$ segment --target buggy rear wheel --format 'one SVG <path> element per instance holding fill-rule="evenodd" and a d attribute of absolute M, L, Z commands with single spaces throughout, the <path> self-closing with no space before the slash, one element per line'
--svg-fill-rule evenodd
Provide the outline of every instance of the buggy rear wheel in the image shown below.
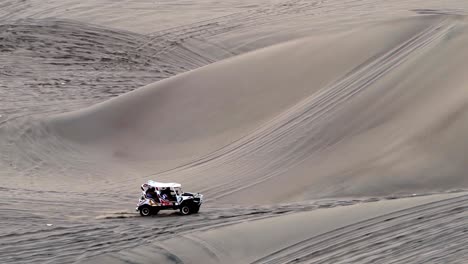
<path fill-rule="evenodd" d="M 142 207 L 141 207 L 139 211 L 141 216 L 150 216 L 152 212 L 151 213 L 151 209 L 150 206 L 144 206 Z"/>

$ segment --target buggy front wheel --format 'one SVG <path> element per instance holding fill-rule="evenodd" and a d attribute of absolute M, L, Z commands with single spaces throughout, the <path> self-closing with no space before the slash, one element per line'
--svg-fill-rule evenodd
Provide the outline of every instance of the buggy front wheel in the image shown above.
<path fill-rule="evenodd" d="M 191 206 L 190 206 L 186 204 L 184 205 L 180 208 L 180 211 L 183 216 L 184 215 L 188 215 L 192 213 L 192 209 Z"/>

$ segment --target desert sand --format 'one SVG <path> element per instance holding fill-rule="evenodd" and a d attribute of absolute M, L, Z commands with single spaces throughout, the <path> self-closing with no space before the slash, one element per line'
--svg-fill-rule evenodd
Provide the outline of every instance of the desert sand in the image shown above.
<path fill-rule="evenodd" d="M 280 0 L 270 1 L 113 1 L 9 1 L 0 4 L 0 231 L 0 258 L 3 263 L 415 263 L 468 263 L 468 209 L 467 142 L 468 122 L 468 26 L 466 1 L 379 0 L 327 1 Z M 181 183 L 185 190 L 203 193 L 206 200 L 199 214 L 183 217 L 174 212 L 162 212 L 158 216 L 142 218 L 134 210 L 141 184 L 149 179 Z"/>

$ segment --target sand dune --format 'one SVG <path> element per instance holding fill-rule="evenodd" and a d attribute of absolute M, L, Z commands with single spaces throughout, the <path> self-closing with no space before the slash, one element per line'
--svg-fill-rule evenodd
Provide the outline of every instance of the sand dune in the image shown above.
<path fill-rule="evenodd" d="M 460 142 L 451 140 L 464 131 L 463 124 L 454 121 L 464 119 L 463 106 L 466 101 L 465 82 L 466 58 L 459 55 L 467 40 L 461 33 L 465 30 L 464 20 L 457 17 L 432 16 L 382 24 L 359 30 L 298 40 L 274 46 L 206 66 L 156 83 L 87 109 L 51 118 L 48 126 L 64 140 L 79 144 L 82 152 L 99 153 L 104 159 L 166 172 L 153 174 L 157 178 L 186 182 L 189 187 L 202 190 L 213 199 L 250 203 L 288 202 L 320 197 L 378 195 L 431 192 L 455 189 L 468 184 L 464 173 L 466 161 L 457 153 Z M 462 160 L 443 160 L 439 155 L 455 155 Z M 454 65 L 452 70 L 437 65 Z M 441 94 L 448 85 L 452 91 Z M 440 105 L 434 106 L 435 99 Z"/>
<path fill-rule="evenodd" d="M 6 263 L 132 262 L 225 263 L 466 263 L 466 191 L 468 187 L 466 147 L 468 45 L 466 1 L 375 0 L 323 1 L 290 0 L 242 2 L 236 1 L 67 1 L 5 1 L 0 4 L 0 223 L 0 259 Z M 144 219 L 133 212 L 141 183 L 149 179 L 182 183 L 186 190 L 203 192 L 207 200 L 200 214 L 186 217 L 170 212 Z"/>

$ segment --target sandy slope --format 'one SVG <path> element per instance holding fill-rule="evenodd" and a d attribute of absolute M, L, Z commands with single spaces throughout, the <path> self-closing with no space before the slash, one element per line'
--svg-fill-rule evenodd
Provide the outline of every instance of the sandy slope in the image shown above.
<path fill-rule="evenodd" d="M 393 261 L 397 263 L 466 263 L 466 195 L 458 199 L 450 194 L 389 201 L 402 196 L 462 190 L 468 187 L 466 148 L 468 44 L 465 1 L 375 0 L 318 1 L 298 0 L 258 1 L 246 3 L 239 1 L 65 1 L 6 1 L 0 4 L 0 259 L 6 263 L 62 263 L 120 258 L 137 262 L 170 256 L 160 245 L 186 263 L 197 258 L 204 262 L 266 262 L 302 262 L 321 263 Z M 150 219 L 139 218 L 133 211 L 140 183 L 150 178 L 182 182 L 187 190 L 204 192 L 208 202 L 200 214 L 184 218 L 169 212 Z M 265 233 L 271 237 L 256 240 Z"/>
<path fill-rule="evenodd" d="M 46 127 L 66 141 L 78 144 L 81 151 L 110 162 L 127 163 L 157 171 L 177 168 L 153 176 L 160 179 L 185 182 L 188 187 L 203 191 L 212 199 L 222 198 L 223 202 L 265 203 L 300 200 L 327 196 L 360 195 L 381 195 L 448 190 L 466 186 L 468 182 L 464 174 L 467 162 L 459 152 L 461 143 L 456 140 L 466 129 L 463 123 L 453 121 L 466 119 L 463 111 L 467 95 L 464 88 L 467 59 L 462 51 L 466 49 L 465 23 L 462 18 L 447 16 L 433 16 L 384 24 L 344 33 L 303 39 L 267 48 L 220 62 L 164 80 L 87 109 L 51 118 Z M 437 65 L 451 64 L 453 68 L 433 67 Z M 446 160 L 442 156 L 454 156 L 459 158 Z M 444 92 L 446 87 L 453 87 L 449 92 Z"/>
<path fill-rule="evenodd" d="M 466 209 L 467 195 L 435 195 L 435 196 L 412 198 L 385 201 L 297 213 L 236 224 L 205 231 L 199 231 L 146 245 L 139 246 L 133 249 L 102 256 L 86 261 L 88 263 L 260 263 L 426 263 L 463 263 L 468 260 L 466 225 L 468 214 Z"/>
<path fill-rule="evenodd" d="M 271 5 L 270 1 L 257 1 L 251 4 L 230 0 L 220 2 L 211 0 L 191 1 L 171 1 L 165 0 L 153 1 L 149 0 L 131 1 L 93 0 L 77 1 L 79 0 L 70 0 L 66 2 L 55 0 L 45 2 L 37 0 L 19 1 L 7 0 L 2 2 L 2 9 L 0 13 L 4 18 L 31 18 L 40 19 L 52 17 L 66 19 L 71 19 L 110 27 L 135 31 L 145 33 L 154 32 L 163 29 L 172 28 L 198 22 L 201 20 L 207 20 L 228 15 L 248 9 L 252 9 L 264 5 Z"/>

